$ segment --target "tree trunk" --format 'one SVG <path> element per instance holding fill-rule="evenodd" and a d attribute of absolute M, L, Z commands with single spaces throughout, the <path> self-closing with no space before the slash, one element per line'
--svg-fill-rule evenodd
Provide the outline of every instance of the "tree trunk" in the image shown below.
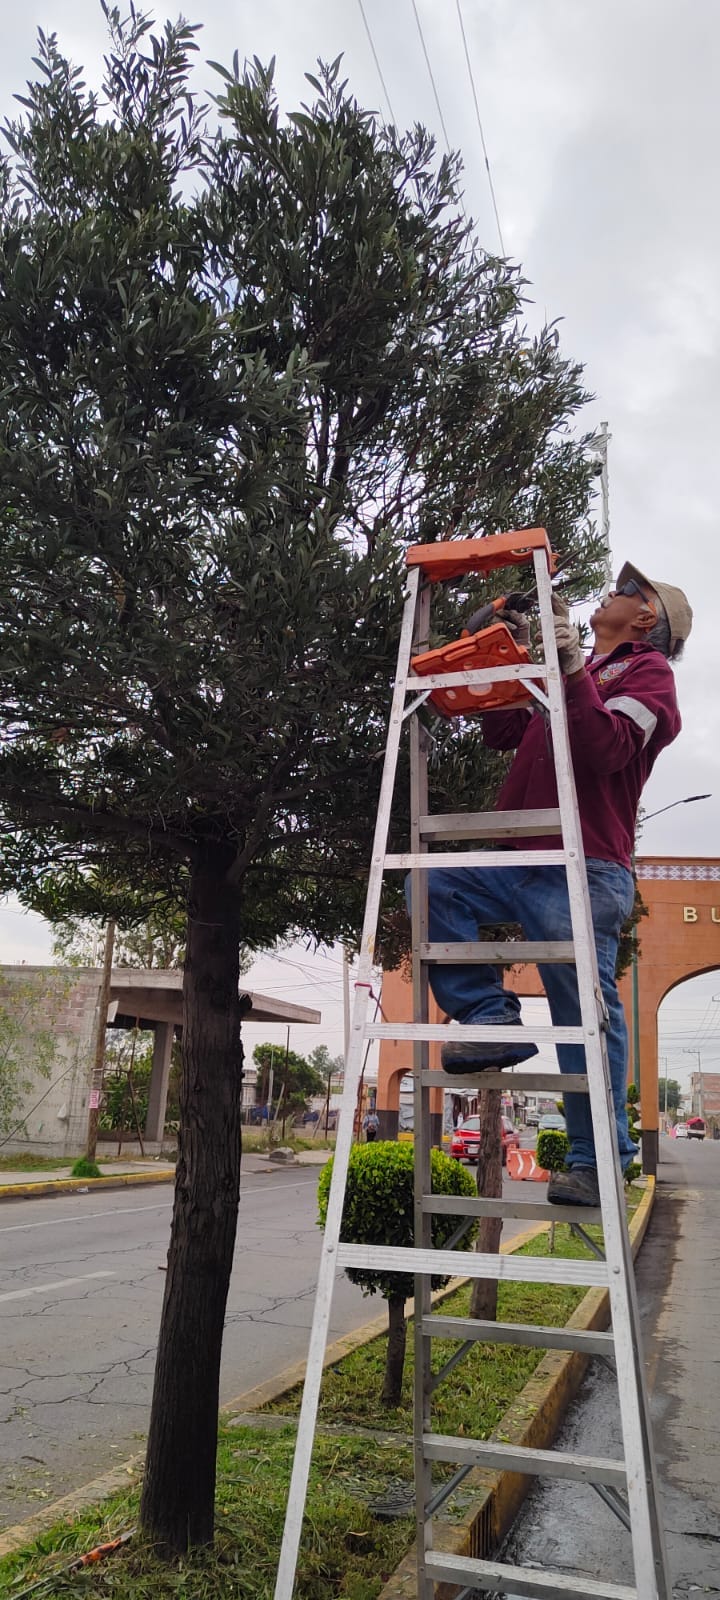
<path fill-rule="evenodd" d="M 191 1545 L 209 1544 L 213 1541 L 220 1361 L 227 1294 L 234 1252 L 239 1194 L 242 1084 L 241 1005 L 239 998 L 239 895 L 227 885 L 227 857 L 216 847 L 207 847 L 192 869 L 183 993 L 182 1075 L 177 1175 L 140 1516 L 141 1528 L 164 1552 L 183 1553 Z"/>
<path fill-rule="evenodd" d="M 502 1189 L 501 1094 L 499 1090 L 481 1090 L 478 1099 L 480 1122 L 480 1140 L 477 1170 L 477 1186 L 480 1197 L 501 1198 Z M 473 1281 L 470 1304 L 470 1316 L 484 1320 L 496 1320 L 498 1284 L 496 1279 L 477 1279 Z M 498 1217 L 485 1217 L 480 1219 L 476 1250 L 483 1253 L 498 1253 L 502 1229 L 502 1219 Z"/>
<path fill-rule="evenodd" d="M 401 1403 L 406 1341 L 405 1299 L 401 1296 L 391 1296 L 388 1300 L 388 1342 L 385 1375 L 381 1399 L 383 1404 L 393 1408 Z"/>

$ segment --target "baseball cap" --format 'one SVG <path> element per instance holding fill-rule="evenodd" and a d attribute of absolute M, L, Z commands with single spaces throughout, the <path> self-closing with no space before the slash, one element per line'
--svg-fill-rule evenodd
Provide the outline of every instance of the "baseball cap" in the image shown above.
<path fill-rule="evenodd" d="M 631 563 L 626 562 L 618 575 L 617 582 L 618 588 L 630 580 L 653 590 L 661 601 L 669 623 L 671 635 L 671 651 L 679 643 L 687 640 L 692 627 L 693 613 L 686 596 L 682 590 L 677 587 L 650 578 Z"/>

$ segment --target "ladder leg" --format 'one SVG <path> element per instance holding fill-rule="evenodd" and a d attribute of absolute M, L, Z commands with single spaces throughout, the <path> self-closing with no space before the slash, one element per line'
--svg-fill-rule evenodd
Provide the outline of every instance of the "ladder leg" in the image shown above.
<path fill-rule="evenodd" d="M 618 1155 L 615 1116 L 604 1037 L 600 1027 L 602 1003 L 564 697 L 555 640 L 550 586 L 546 565 L 535 553 L 534 560 L 549 693 L 552 740 L 564 848 L 566 852 L 568 889 L 595 1144 L 609 1284 L 635 1573 L 638 1600 L 666 1600 L 670 1590 L 645 1382 L 634 1274 L 626 1223 L 623 1184 Z"/>
<path fill-rule="evenodd" d="M 431 1279 L 417 1274 L 414 1287 L 414 1355 L 413 1444 L 416 1510 L 417 1600 L 433 1600 L 434 1582 L 426 1573 L 425 1555 L 432 1542 L 432 1520 L 426 1513 L 432 1494 L 432 1468 L 425 1456 L 424 1439 L 430 1429 L 431 1401 L 431 1342 L 423 1335 L 423 1320 L 431 1311 Z M 413 1046 L 414 1084 L 413 1100 L 414 1182 L 414 1244 L 430 1249 L 432 1242 L 432 1217 L 427 1213 L 423 1202 L 431 1187 L 430 1089 L 422 1083 L 422 1075 L 429 1065 L 429 1047 L 426 1041 L 416 1041 Z M 426 872 L 412 871 L 412 952 L 413 1012 L 415 1020 L 425 1022 L 429 1020 L 427 967 L 420 959 L 420 947 L 428 938 L 428 876 Z M 420 839 L 419 818 L 428 810 L 427 737 L 416 716 L 410 726 L 410 824 L 411 850 L 418 851 L 424 847 Z M 418 607 L 418 634 L 427 631 L 429 593 L 425 590 Z"/>
<path fill-rule="evenodd" d="M 292 1600 L 314 1438 L 320 1390 L 329 1325 L 349 1159 L 352 1145 L 355 1112 L 365 1039 L 365 1022 L 368 1004 L 390 816 L 402 729 L 405 688 L 409 665 L 419 581 L 418 571 L 409 576 L 401 633 L 397 669 L 375 831 L 348 1054 L 329 1199 L 294 1460 L 275 1590 L 275 1600 Z"/>

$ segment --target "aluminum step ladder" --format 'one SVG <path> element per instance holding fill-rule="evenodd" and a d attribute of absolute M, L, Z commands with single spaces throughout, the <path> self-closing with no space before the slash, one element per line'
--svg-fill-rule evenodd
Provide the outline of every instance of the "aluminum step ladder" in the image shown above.
<path fill-rule="evenodd" d="M 562 684 L 555 641 L 551 600 L 552 554 L 545 529 L 528 529 L 510 534 L 410 548 L 407 556 L 409 572 L 372 856 L 340 1118 L 294 1462 L 274 1600 L 292 1600 L 336 1271 L 348 1267 L 415 1274 L 415 1367 L 414 1444 L 417 1538 L 417 1600 L 433 1600 L 438 1584 L 457 1585 L 457 1600 L 467 1600 L 479 1589 L 532 1597 L 562 1596 L 572 1600 L 670 1600 L 631 1257 L 604 1038 L 604 1007 L 599 982 Z M 551 1206 L 546 1200 L 522 1202 L 431 1194 L 429 1090 L 442 1084 L 453 1090 L 508 1087 L 508 1069 L 464 1076 L 429 1070 L 428 1043 L 458 1038 L 488 1042 L 582 1043 L 588 1074 L 562 1074 L 563 1091 L 589 1093 L 598 1163 L 601 1208 Z M 430 1354 L 433 1337 L 455 1338 L 467 1347 L 477 1340 L 583 1352 L 615 1361 L 624 1453 L 619 1460 L 511 1446 L 489 1440 L 445 1436 L 432 1432 Z M 629 1532 L 635 1577 L 634 1587 L 455 1555 L 433 1549 L 433 1516 L 469 1471 L 477 1465 L 587 1482 L 595 1488 Z M 434 691 L 478 694 L 478 707 L 501 683 L 541 701 L 550 724 L 558 791 L 557 809 L 434 816 L 428 813 L 426 737 L 414 712 Z M 410 1249 L 343 1244 L 341 1223 L 363 1054 L 368 1040 L 413 1040 L 415 1097 L 415 1246 Z M 567 872 L 573 941 L 553 944 L 486 941 L 470 945 L 432 945 L 427 938 L 427 868 L 481 865 L 485 867 L 562 864 Z M 533 665 L 523 651 L 507 664 L 418 675 L 412 668 L 413 655 L 427 647 L 433 583 L 521 563 L 533 563 L 545 662 Z M 512 963 L 574 961 L 582 1015 L 580 1027 L 437 1025 L 428 1022 L 428 964 L 441 961 Z M 596 1332 L 495 1323 L 430 1314 L 432 1275 L 606 1287 L 610 1292 L 611 1332 Z M 484 1215 L 539 1217 L 576 1224 L 603 1223 L 605 1256 L 587 1261 L 431 1249 L 432 1215 L 442 1212 L 474 1218 Z M 369 1021 L 373 957 L 384 872 L 412 872 L 413 1024 Z M 411 808 L 409 853 L 387 854 L 387 841 L 401 739 L 406 718 L 410 725 Z M 562 849 L 444 852 L 428 848 L 452 840 L 502 840 L 559 834 Z M 556 1094 L 558 1075 L 512 1069 L 513 1088 Z M 435 1491 L 431 1479 L 432 1461 L 456 1464 L 452 1478 Z"/>

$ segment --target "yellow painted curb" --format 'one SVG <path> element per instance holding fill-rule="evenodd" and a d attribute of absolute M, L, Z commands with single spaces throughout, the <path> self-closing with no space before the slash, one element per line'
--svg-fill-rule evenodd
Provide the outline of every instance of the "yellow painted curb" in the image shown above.
<path fill-rule="evenodd" d="M 491 1438 L 512 1444 L 532 1448 L 548 1448 L 554 1442 L 567 1408 L 577 1392 L 591 1358 L 580 1353 L 552 1351 L 545 1355 L 529 1381 L 512 1403 Z M 526 1476 L 510 1472 L 476 1468 L 467 1476 L 466 1485 L 477 1490 L 477 1497 L 461 1519 L 450 1523 L 437 1518 L 434 1523 L 435 1544 L 442 1551 L 484 1560 L 497 1548 L 511 1528 L 531 1484 Z M 610 1321 L 609 1292 L 604 1289 L 590 1289 L 565 1326 L 586 1331 L 605 1329 Z M 414 1544 L 378 1596 L 378 1600 L 417 1600 L 416 1548 Z M 655 1197 L 655 1179 L 648 1177 L 646 1191 L 632 1219 L 629 1230 L 633 1257 L 637 1255 L 648 1225 Z M 435 1600 L 452 1600 L 457 1586 L 439 1584 Z"/>
<path fill-rule="evenodd" d="M 26 1547 L 50 1528 L 60 1523 L 68 1523 L 75 1517 L 82 1514 L 88 1507 L 124 1489 L 134 1486 L 140 1479 L 144 1462 L 144 1451 L 110 1470 L 106 1473 L 62 1497 L 42 1509 L 22 1523 L 9 1527 L 0 1534 L 0 1559 Z"/>
<path fill-rule="evenodd" d="M 165 1169 L 161 1171 L 152 1171 L 102 1176 L 98 1178 L 71 1178 L 33 1182 L 25 1184 L 0 1185 L 0 1200 L 24 1199 L 95 1190 L 140 1186 L 149 1184 L 174 1181 L 175 1172 Z"/>

